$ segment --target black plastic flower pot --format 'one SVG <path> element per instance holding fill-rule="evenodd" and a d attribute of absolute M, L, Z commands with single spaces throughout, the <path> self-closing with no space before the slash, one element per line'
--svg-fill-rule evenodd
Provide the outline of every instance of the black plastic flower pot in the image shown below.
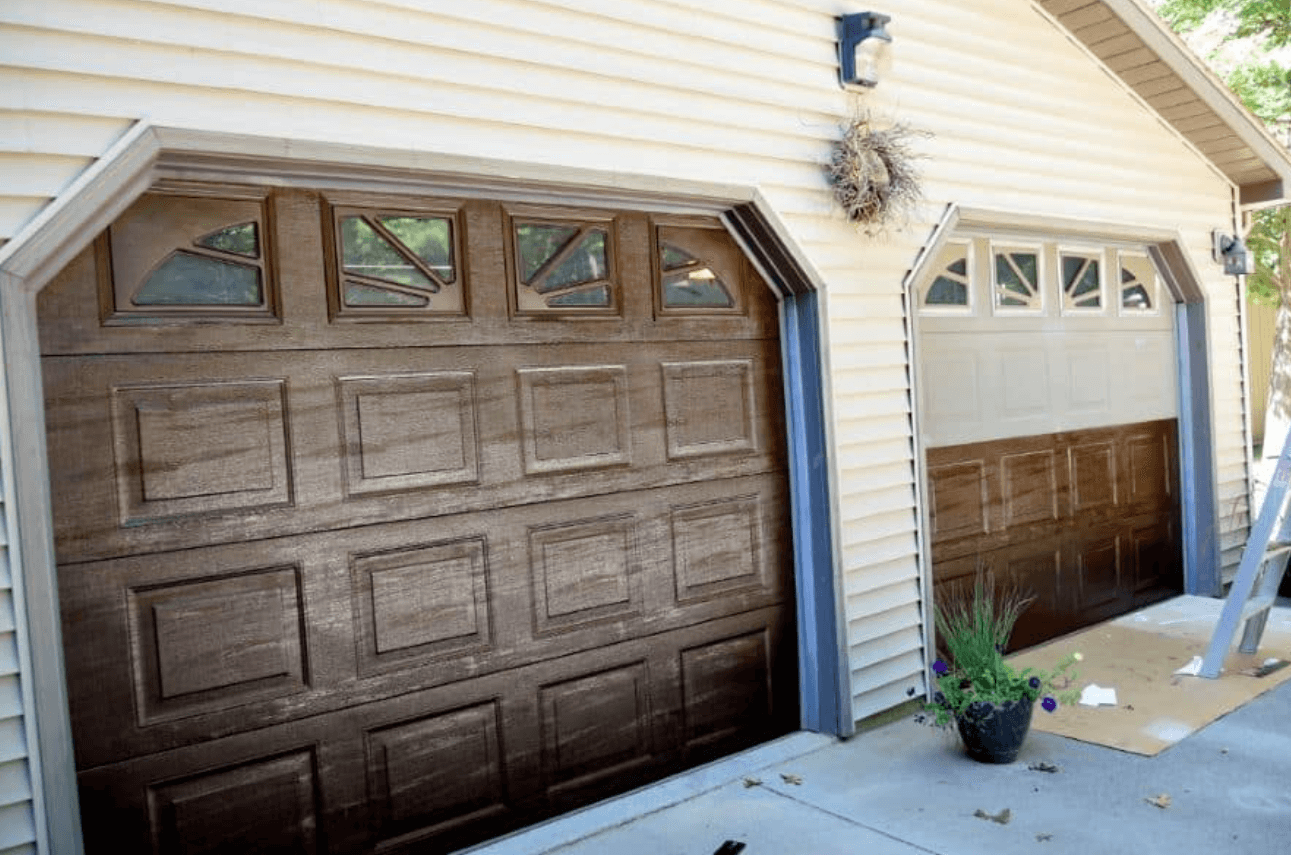
<path fill-rule="evenodd" d="M 999 705 L 980 701 L 971 705 L 960 715 L 956 716 L 957 728 L 969 757 L 980 762 L 1003 764 L 1015 761 L 1029 730 L 1034 702 L 1030 699 L 1024 698 Z"/>

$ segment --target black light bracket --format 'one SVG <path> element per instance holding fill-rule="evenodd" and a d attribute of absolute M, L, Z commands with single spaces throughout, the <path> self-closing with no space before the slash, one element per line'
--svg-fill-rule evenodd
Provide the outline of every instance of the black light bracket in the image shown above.
<path fill-rule="evenodd" d="M 869 40 L 875 52 L 885 52 L 892 39 L 884 26 L 892 19 L 889 15 L 873 12 L 864 12 L 843 15 L 838 18 L 838 35 L 840 82 L 843 86 L 859 85 L 869 88 L 878 83 L 878 69 L 875 62 L 867 63 L 865 67 L 857 68 L 857 48 Z"/>
<path fill-rule="evenodd" d="M 1224 265 L 1224 275 L 1242 276 L 1253 273 L 1253 260 L 1247 248 L 1239 234 L 1228 235 L 1219 230 L 1213 230 L 1212 235 L 1212 256 L 1215 261 Z"/>

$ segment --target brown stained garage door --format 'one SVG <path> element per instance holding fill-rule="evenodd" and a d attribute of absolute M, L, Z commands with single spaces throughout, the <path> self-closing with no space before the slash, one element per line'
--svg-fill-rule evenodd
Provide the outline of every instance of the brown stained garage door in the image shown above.
<path fill-rule="evenodd" d="M 487 203 L 178 185 L 143 196 L 41 295 L 41 335 L 68 682 L 87 847 L 94 852 L 444 851 L 790 730 L 796 718 L 787 486 L 775 300 L 715 223 Z"/>
<path fill-rule="evenodd" d="M 1037 599 L 1018 621 L 1010 648 L 1026 647 L 1172 595 L 1181 590 L 1180 511 L 1176 421 L 1156 421 L 927 449 L 935 584 L 938 589 L 954 583 L 971 587 L 977 571 L 993 571 L 997 582 L 1013 580 Z"/>

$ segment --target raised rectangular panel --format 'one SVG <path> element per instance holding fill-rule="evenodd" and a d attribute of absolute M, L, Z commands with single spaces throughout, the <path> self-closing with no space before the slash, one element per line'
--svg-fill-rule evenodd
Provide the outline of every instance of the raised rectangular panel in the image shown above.
<path fill-rule="evenodd" d="M 498 703 L 492 702 L 396 723 L 366 733 L 367 774 L 378 838 L 388 842 L 397 837 L 401 843 L 448 830 L 458 824 L 482 819 L 507 811 L 507 793 Z"/>
<path fill-rule="evenodd" d="M 1110 407 L 1112 382 L 1109 355 L 1105 348 L 1067 348 L 1064 352 L 1067 365 L 1068 407 L 1073 411 L 1086 414 L 1106 412 Z"/>
<path fill-rule="evenodd" d="M 662 363 L 668 457 L 673 459 L 725 453 L 751 453 L 757 450 L 755 393 L 753 379 L 754 365 L 751 359 L 674 363 Z"/>
<path fill-rule="evenodd" d="M 260 401 L 200 404 L 181 410 L 144 403 L 136 406 L 135 413 L 138 424 L 143 501 L 150 502 L 270 490 L 274 481 L 266 414 Z M 193 448 L 212 449 L 211 456 L 194 456 Z"/>
<path fill-rule="evenodd" d="M 751 720 L 767 720 L 771 714 L 769 646 L 765 629 L 749 634 L 696 646 L 680 652 L 682 679 L 684 735 L 687 746 L 696 747 L 719 741 L 739 732 Z"/>
<path fill-rule="evenodd" d="M 486 544 L 482 537 L 403 549 L 353 557 L 351 565 L 361 643 L 360 667 L 366 669 L 404 660 L 459 654 L 487 647 L 492 642 L 488 601 L 489 587 Z"/>
<path fill-rule="evenodd" d="M 1051 387 L 1047 354 L 1041 346 L 1029 348 L 1002 348 L 997 351 L 1003 406 L 1003 417 L 1010 419 L 1041 417 L 1047 416 L 1052 412 Z"/>
<path fill-rule="evenodd" d="M 1056 519 L 1058 511 L 1056 471 L 1054 453 L 1049 450 L 1001 456 L 1001 476 L 1005 527 Z"/>
<path fill-rule="evenodd" d="M 1169 435 L 1160 433 L 1130 436 L 1126 441 L 1129 459 L 1131 488 L 1130 501 L 1135 504 L 1157 505 L 1167 501 L 1170 494 L 1170 480 L 1168 471 L 1169 451 Z"/>
<path fill-rule="evenodd" d="M 973 578 L 978 571 L 991 569 L 991 562 L 981 553 L 975 551 L 968 555 L 950 559 L 937 560 L 933 566 L 933 576 L 934 584 L 938 587 L 946 584 L 955 583 L 971 586 Z"/>
<path fill-rule="evenodd" d="M 273 567 L 235 575 L 129 590 L 128 597 L 137 708 L 140 723 L 218 709 L 302 690 L 306 681 L 305 647 L 302 633 L 303 619 L 298 572 L 295 567 Z"/>
<path fill-rule="evenodd" d="M 147 801 L 155 853 L 162 855 L 211 855 L 227 853 L 313 853 L 321 851 L 318 842 L 319 814 L 314 750 L 309 749 L 211 771 L 181 780 L 155 784 L 148 788 Z"/>
<path fill-rule="evenodd" d="M 525 470 L 529 475 L 631 464 L 627 371 L 624 365 L 519 369 L 518 376 Z"/>
<path fill-rule="evenodd" d="M 434 373 L 380 377 L 343 377 L 336 380 L 344 430 L 343 450 L 349 495 L 406 490 L 476 482 L 479 476 L 474 375 L 470 372 L 438 372 Z"/>
<path fill-rule="evenodd" d="M 1133 586 L 1136 593 L 1167 584 L 1174 584 L 1181 575 L 1181 569 L 1177 565 L 1173 527 L 1168 521 L 1151 525 L 1135 527 L 1130 533 L 1133 565 Z"/>
<path fill-rule="evenodd" d="M 931 510 L 931 522 L 934 541 L 947 541 L 962 537 L 989 533 L 989 497 L 985 461 L 979 459 L 930 468 L 928 474 Z"/>
<path fill-rule="evenodd" d="M 1081 598 L 1081 606 L 1085 609 L 1091 609 L 1115 601 L 1120 594 L 1120 538 L 1114 536 L 1087 540 L 1077 545 L 1077 561 Z"/>
<path fill-rule="evenodd" d="M 133 525 L 195 514 L 250 510 L 292 502 L 286 433 L 285 383 L 279 380 L 170 385 L 123 386 L 112 389 L 111 398 L 117 483 L 122 524 Z"/>
<path fill-rule="evenodd" d="M 634 518 L 628 514 L 601 519 L 532 529 L 530 533 L 530 560 L 534 591 L 535 630 L 540 634 L 570 630 L 585 624 L 641 615 L 642 604 L 635 543 Z"/>
<path fill-rule="evenodd" d="M 1072 508 L 1074 513 L 1115 505 L 1117 501 L 1117 479 L 1116 451 L 1114 443 L 1107 442 L 1072 447 L 1068 449 L 1071 483 Z"/>
<path fill-rule="evenodd" d="M 635 663 L 543 687 L 538 691 L 542 720 L 544 776 L 550 788 L 586 784 L 591 779 L 620 772 L 627 766 L 645 761 L 650 757 L 650 721 L 649 674 L 645 661 Z"/>
<path fill-rule="evenodd" d="M 1136 406 L 1145 414 L 1154 417 L 1165 415 L 1173 416 L 1177 413 L 1175 363 L 1173 348 L 1174 337 L 1165 334 L 1152 336 L 1137 336 L 1132 343 L 1133 350 L 1127 356 L 1125 380 L 1128 384 Z"/>
<path fill-rule="evenodd" d="M 687 603 L 727 594 L 735 590 L 765 587 L 762 551 L 761 502 L 756 495 L 671 509 L 671 522 L 674 570 L 678 602 Z"/>
<path fill-rule="evenodd" d="M 956 349 L 937 352 L 926 357 L 922 374 L 925 383 L 927 404 L 931 427 L 939 432 L 945 430 L 940 424 L 952 420 L 977 422 L 981 420 L 981 391 L 979 387 L 979 355 L 973 351 Z"/>
<path fill-rule="evenodd" d="M 1055 626 L 1063 627 L 1077 607 L 1079 592 L 1070 572 L 1064 569 L 1060 544 L 1057 539 L 1046 539 L 1032 543 L 1025 543 L 1005 550 L 997 565 L 997 580 L 1009 584 L 1017 584 L 1022 590 L 1035 597 L 1034 603 L 1023 612 L 1016 625 L 1010 640 L 1010 649 L 1015 649 L 1052 638 L 1055 633 Z"/>

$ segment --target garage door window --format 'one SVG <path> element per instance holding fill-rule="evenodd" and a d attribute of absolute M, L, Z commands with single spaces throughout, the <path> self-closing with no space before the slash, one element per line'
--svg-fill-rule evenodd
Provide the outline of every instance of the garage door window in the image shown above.
<path fill-rule="evenodd" d="M 1120 309 L 1122 314 L 1155 314 L 1158 310 L 1159 278 L 1149 258 L 1145 255 L 1120 252 L 1120 270 L 1121 294 Z"/>
<path fill-rule="evenodd" d="M 1063 251 L 1060 255 L 1060 261 L 1063 295 L 1063 313 L 1101 313 L 1103 308 L 1103 293 L 1101 253 L 1096 250 L 1087 252 Z"/>
<path fill-rule="evenodd" d="M 451 212 L 438 214 L 338 208 L 333 211 L 336 255 L 340 259 L 338 281 L 333 301 L 336 315 L 343 316 L 382 314 L 410 315 L 441 314 L 461 315 L 465 307 L 457 264 L 455 215 Z"/>
<path fill-rule="evenodd" d="M 924 311 L 958 313 L 971 312 L 973 305 L 970 272 L 972 268 L 972 245 L 967 242 L 951 242 L 942 250 L 936 266 L 938 273 L 925 291 L 923 303 Z"/>
<path fill-rule="evenodd" d="M 134 306 L 188 305 L 193 306 L 259 306 L 263 299 L 259 271 L 256 267 L 209 256 L 196 254 L 189 250 L 180 250 L 174 252 L 154 271 L 134 294 L 131 301 Z"/>
<path fill-rule="evenodd" d="M 226 198 L 156 192 L 144 195 L 115 222 L 101 242 L 101 251 L 111 258 L 113 277 L 103 283 L 102 303 L 105 309 L 105 322 L 137 322 L 138 315 L 160 323 L 230 317 L 272 320 L 272 285 L 265 259 L 269 256 L 263 224 L 267 220 L 264 199 L 239 197 L 239 193 Z M 163 217 L 160 212 L 179 209 L 182 218 Z"/>
<path fill-rule="evenodd" d="M 730 243 L 722 229 L 680 218 L 676 222 L 660 224 L 656 229 L 656 308 L 660 315 L 732 315 L 745 313 L 745 300 L 740 287 L 747 263 Z"/>
<path fill-rule="evenodd" d="M 993 263 L 995 307 L 998 311 L 1037 313 L 1044 309 L 1044 296 L 1041 287 L 1041 254 L 1037 248 L 995 247 Z"/>
<path fill-rule="evenodd" d="M 729 308 L 733 306 L 733 300 L 727 286 L 712 268 L 699 259 L 691 256 L 683 249 L 664 243 L 661 248 L 663 271 L 663 297 L 665 306 L 671 308 L 687 307 L 720 308 Z"/>
<path fill-rule="evenodd" d="M 612 272 L 613 252 L 609 223 L 554 223 L 516 219 L 513 224 L 513 246 L 514 268 L 517 272 L 516 305 L 519 313 L 558 311 L 591 311 L 603 314 L 615 310 Z"/>
<path fill-rule="evenodd" d="M 1149 255 L 1139 246 L 1071 243 L 1057 240 L 1032 243 L 1002 235 L 975 235 L 946 241 L 920 281 L 920 314 L 925 316 L 954 315 L 1001 318 L 1001 323 L 1017 323 L 1025 319 L 1055 316 L 1129 318 L 1159 315 L 1163 291 L 1162 282 Z"/>
<path fill-rule="evenodd" d="M 239 255 L 249 258 L 259 258 L 259 242 L 257 225 L 253 222 L 247 222 L 221 229 L 195 241 L 199 246 L 216 251 Z"/>

